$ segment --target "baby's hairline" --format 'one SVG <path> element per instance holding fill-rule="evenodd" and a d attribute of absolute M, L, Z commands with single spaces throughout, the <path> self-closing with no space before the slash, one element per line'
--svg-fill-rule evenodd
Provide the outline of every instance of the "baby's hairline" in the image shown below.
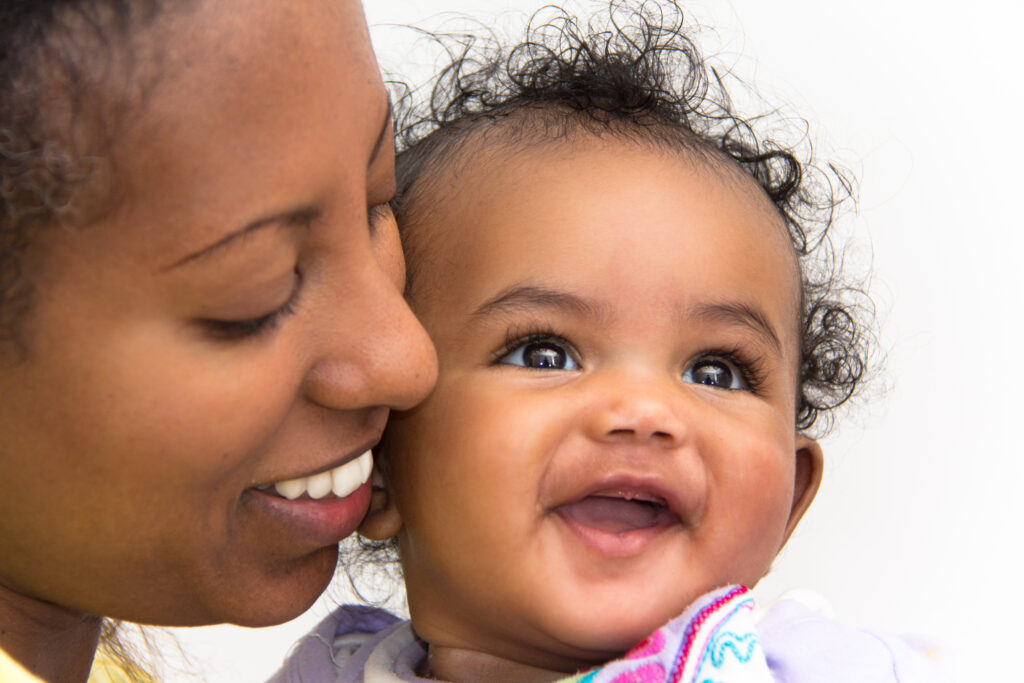
<path fill-rule="evenodd" d="M 394 208 L 399 219 L 414 208 L 426 188 L 477 161 L 481 153 L 527 154 L 542 148 L 563 147 L 570 150 L 583 144 L 586 139 L 620 144 L 655 153 L 669 155 L 693 169 L 712 171 L 735 190 L 757 197 L 769 217 L 785 232 L 785 218 L 761 185 L 732 158 L 693 132 L 672 124 L 644 119 L 600 118 L 597 112 L 571 110 L 563 105 L 533 105 L 512 108 L 499 114 L 468 118 L 435 131 L 418 142 L 415 149 L 400 150 L 398 154 L 399 186 Z M 407 155 L 417 153 L 421 158 L 413 161 L 413 169 L 408 171 Z M 429 165 L 416 162 L 429 159 Z"/>

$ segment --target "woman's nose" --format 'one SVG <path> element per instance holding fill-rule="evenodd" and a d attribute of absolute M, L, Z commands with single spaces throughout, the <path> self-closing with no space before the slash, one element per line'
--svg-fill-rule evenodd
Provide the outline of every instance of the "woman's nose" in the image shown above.
<path fill-rule="evenodd" d="M 307 373 L 305 391 L 310 400 L 334 410 L 349 410 L 381 405 L 398 410 L 409 409 L 422 401 L 434 386 L 437 376 L 437 356 L 429 337 L 404 300 L 394 273 L 384 264 L 367 264 L 368 272 L 364 271 L 360 287 L 351 289 L 346 302 L 339 301 L 329 322 L 318 359 Z"/>
<path fill-rule="evenodd" d="M 600 442 L 613 443 L 617 442 L 650 445 L 665 448 L 675 448 L 681 446 L 686 438 L 686 429 L 679 413 L 680 391 L 677 387 L 663 386 L 668 383 L 656 380 L 646 376 L 628 378 L 620 376 L 602 386 L 587 416 L 587 428 L 589 437 Z"/>

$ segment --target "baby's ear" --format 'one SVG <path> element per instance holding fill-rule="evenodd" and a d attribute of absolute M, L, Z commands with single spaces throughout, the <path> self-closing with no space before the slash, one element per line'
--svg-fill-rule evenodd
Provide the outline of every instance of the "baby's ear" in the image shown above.
<path fill-rule="evenodd" d="M 819 444 L 808 437 L 798 434 L 796 440 L 794 493 L 790 517 L 787 525 L 783 545 L 787 541 L 814 498 L 820 485 L 823 473 L 823 453 Z"/>
<path fill-rule="evenodd" d="M 373 487 L 369 509 L 366 515 L 358 528 L 360 534 L 373 540 L 385 540 L 397 535 L 402 526 L 402 519 L 394 500 L 378 471 L 375 469 L 373 475 Z"/>

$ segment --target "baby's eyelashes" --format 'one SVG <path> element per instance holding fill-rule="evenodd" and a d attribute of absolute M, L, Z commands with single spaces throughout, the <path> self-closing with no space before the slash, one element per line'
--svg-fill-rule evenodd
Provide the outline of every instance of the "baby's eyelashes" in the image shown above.
<path fill-rule="evenodd" d="M 746 389 L 740 372 L 727 361 L 716 357 L 703 357 L 693 364 L 683 373 L 684 380 L 690 382 L 707 386 L 732 390 Z"/>
<path fill-rule="evenodd" d="M 759 361 L 745 361 L 732 352 L 708 352 L 701 355 L 687 366 L 682 375 L 684 381 L 720 389 L 746 391 L 757 394 L 763 382 L 761 369 Z"/>
<path fill-rule="evenodd" d="M 682 382 L 731 391 L 741 391 L 758 394 L 765 380 L 762 359 L 740 349 L 729 349 L 713 346 L 691 356 L 677 372 Z M 584 369 L 583 355 L 572 342 L 548 329 L 536 329 L 525 333 L 520 329 L 509 329 L 503 346 L 493 355 L 495 365 L 511 366 L 534 370 L 557 371 L 580 371 Z M 591 362 L 587 367 L 591 371 L 601 370 Z"/>
<path fill-rule="evenodd" d="M 576 357 L 576 352 L 567 341 L 554 335 L 534 333 L 507 343 L 498 355 L 497 364 L 508 365 L 540 370 L 562 370 L 573 371 L 582 369 Z"/>

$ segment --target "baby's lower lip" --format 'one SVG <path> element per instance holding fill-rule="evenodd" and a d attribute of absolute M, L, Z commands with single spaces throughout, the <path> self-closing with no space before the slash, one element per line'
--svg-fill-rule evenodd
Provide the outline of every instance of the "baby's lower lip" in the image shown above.
<path fill-rule="evenodd" d="M 346 497 L 328 496 L 318 499 L 303 497 L 289 500 L 273 492 L 259 489 L 249 489 L 245 495 L 245 500 L 297 541 L 305 541 L 316 547 L 335 545 L 353 532 L 362 520 L 369 506 L 371 485 L 368 480 Z"/>
<path fill-rule="evenodd" d="M 555 511 L 568 528 L 589 548 L 602 554 L 614 557 L 629 556 L 640 552 L 664 530 L 679 523 L 680 519 L 662 504 L 602 496 L 588 496 L 578 501 L 558 506 Z"/>

